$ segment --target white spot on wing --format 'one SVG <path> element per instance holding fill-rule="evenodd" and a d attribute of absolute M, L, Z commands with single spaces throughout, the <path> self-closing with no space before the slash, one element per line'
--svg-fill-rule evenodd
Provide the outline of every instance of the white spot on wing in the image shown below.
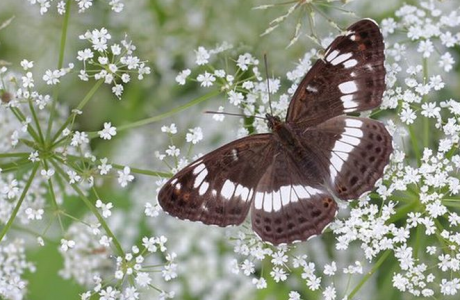
<path fill-rule="evenodd" d="M 310 197 L 310 195 L 304 187 L 300 185 L 295 185 L 297 186 L 293 186 L 293 188 L 299 199 L 311 198 Z M 292 200 L 294 199 L 290 199 Z M 295 201 L 291 201 L 293 202 Z"/>
<path fill-rule="evenodd" d="M 349 95 L 344 95 L 340 98 L 342 102 L 342 104 L 344 108 L 349 110 L 349 109 L 358 107 L 359 104 L 357 102 L 353 101 L 353 97 L 354 98 L 352 94 L 347 94 Z"/>
<path fill-rule="evenodd" d="M 204 182 L 201 186 L 199 190 L 199 195 L 201 196 L 205 194 L 209 187 L 209 183 L 208 182 Z"/>
<path fill-rule="evenodd" d="M 244 187 L 242 185 L 238 184 L 236 187 L 234 195 L 235 197 L 239 197 L 240 196 L 242 192 Z"/>
<path fill-rule="evenodd" d="M 347 127 L 351 127 L 360 128 L 363 124 L 363 122 L 359 120 L 355 119 L 347 119 L 345 120 L 346 126 Z"/>
<path fill-rule="evenodd" d="M 344 134 L 352 136 L 359 138 L 363 137 L 363 131 L 361 129 L 355 128 L 349 128 L 345 127 L 345 131 L 342 133 Z"/>
<path fill-rule="evenodd" d="M 199 173 L 206 168 L 204 164 L 203 163 L 199 165 L 193 170 L 193 174 L 195 175 Z"/>
<path fill-rule="evenodd" d="M 276 212 L 280 210 L 281 208 L 281 194 L 279 189 L 278 191 L 274 192 L 273 195 L 273 210 Z"/>
<path fill-rule="evenodd" d="M 331 62 L 339 53 L 339 51 L 338 50 L 334 50 L 325 57 L 326 61 Z"/>
<path fill-rule="evenodd" d="M 350 136 L 346 135 L 342 135 L 342 137 L 340 139 L 342 142 L 356 146 L 360 144 L 361 140 L 355 137 Z"/>
<path fill-rule="evenodd" d="M 208 173 L 207 169 L 204 168 L 195 179 L 193 187 L 196 188 L 200 186 L 204 180 Z M 203 164 L 202 164 L 203 166 L 205 165 Z"/>
<path fill-rule="evenodd" d="M 250 190 L 248 188 L 244 187 L 242 193 L 241 192 L 241 197 L 244 201 L 248 201 L 249 199 Z"/>
<path fill-rule="evenodd" d="M 238 159 L 238 151 L 236 149 L 232 149 L 232 157 L 234 161 L 237 161 Z"/>
<path fill-rule="evenodd" d="M 177 182 L 178 179 L 176 178 L 172 180 L 170 184 L 173 185 Z"/>
<path fill-rule="evenodd" d="M 356 84 L 355 81 L 348 81 L 343 83 L 342 83 L 338 85 L 338 86 L 340 90 L 343 94 L 348 94 L 355 93 L 358 89 Z"/>
<path fill-rule="evenodd" d="M 337 140 L 334 145 L 333 149 L 331 150 L 334 152 L 341 152 L 350 153 L 354 148 L 354 147 L 339 140 Z"/>
<path fill-rule="evenodd" d="M 309 92 L 313 93 L 317 93 L 318 91 L 318 89 L 310 85 L 307 85 L 306 90 Z"/>
<path fill-rule="evenodd" d="M 266 192 L 264 195 L 263 208 L 265 212 L 271 212 L 272 210 L 273 195 L 272 193 Z"/>
<path fill-rule="evenodd" d="M 343 63 L 345 68 L 347 69 L 353 67 L 357 65 L 358 61 L 355 59 L 351 59 L 349 60 L 348 60 Z"/>
<path fill-rule="evenodd" d="M 348 157 L 349 157 L 348 153 L 340 152 L 336 152 L 335 154 L 340 157 L 343 161 L 347 161 Z"/>
<path fill-rule="evenodd" d="M 331 61 L 331 64 L 335 66 L 347 60 L 353 56 L 353 54 L 351 53 L 347 53 L 339 55 L 336 58 Z"/>
<path fill-rule="evenodd" d="M 221 194 L 224 198 L 229 199 L 232 197 L 235 190 L 235 184 L 231 181 L 227 179 L 224 184 L 221 191 Z"/>
<path fill-rule="evenodd" d="M 289 204 L 291 197 L 296 197 L 295 193 L 291 193 L 292 189 L 290 185 L 288 186 L 283 186 L 280 188 L 282 204 L 283 206 Z"/>
<path fill-rule="evenodd" d="M 262 209 L 263 205 L 264 193 L 260 192 L 257 192 L 255 196 L 255 208 L 259 210 Z"/>
<path fill-rule="evenodd" d="M 340 158 L 338 155 L 333 152 L 332 151 L 330 162 L 331 164 L 329 168 L 332 182 L 334 182 L 337 175 L 341 170 L 344 163 Z"/>
<path fill-rule="evenodd" d="M 175 189 L 180 190 L 181 189 L 181 185 L 182 184 L 178 183 L 175 185 Z"/>

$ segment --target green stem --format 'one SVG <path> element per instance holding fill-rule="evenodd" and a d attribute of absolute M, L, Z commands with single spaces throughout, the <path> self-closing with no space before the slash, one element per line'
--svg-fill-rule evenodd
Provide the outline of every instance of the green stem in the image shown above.
<path fill-rule="evenodd" d="M 429 145 L 429 138 L 430 134 L 429 129 L 429 119 L 428 117 L 424 117 L 423 120 L 423 143 L 424 147 L 428 147 Z M 423 61 L 423 76 L 424 76 L 423 80 L 424 84 L 426 84 L 428 80 L 428 62 L 427 58 L 424 58 Z M 427 102 L 425 100 L 426 96 L 423 96 L 422 103 L 423 103 Z"/>
<path fill-rule="evenodd" d="M 103 80 L 100 80 L 96 82 L 96 83 L 92 88 L 87 94 L 77 107 L 76 110 L 81 110 L 93 96 L 103 82 Z M 75 115 L 75 113 L 71 113 L 71 114 L 67 119 L 65 122 L 56 133 L 52 139 L 50 144 L 54 143 L 67 126 L 73 119 Z"/>
<path fill-rule="evenodd" d="M 66 42 L 68 27 L 70 16 L 71 1 L 67 0 L 66 6 L 66 10 L 63 22 L 60 45 L 58 65 L 56 68 L 61 69 L 63 65 Z M 54 88 L 52 107 L 51 106 L 50 116 L 48 120 L 47 130 L 46 137 L 46 141 L 49 141 L 53 125 L 53 122 L 55 118 L 57 101 L 59 94 L 59 86 L 57 85 L 55 89 Z"/>
<path fill-rule="evenodd" d="M 27 157 L 31 154 L 29 153 L 0 153 L 0 158 L 4 158 L 19 157 Z"/>
<path fill-rule="evenodd" d="M 388 219 L 387 223 L 390 224 L 392 224 L 400 220 L 401 219 L 406 217 L 409 212 L 414 211 L 418 211 L 418 207 L 420 204 L 420 203 L 417 198 L 416 200 L 415 200 L 411 203 L 403 206 L 397 209 L 396 213 Z"/>
<path fill-rule="evenodd" d="M 414 154 L 415 154 L 417 162 L 417 165 L 420 166 L 421 164 L 421 159 L 420 150 L 418 144 L 417 138 L 413 128 L 413 126 L 408 126 L 410 138 Z"/>
<path fill-rule="evenodd" d="M 32 114 L 32 116 L 33 118 L 38 131 L 38 133 L 40 140 L 38 140 L 40 141 L 36 140 L 37 144 L 39 141 L 42 143 L 44 143 L 44 138 L 40 125 L 39 121 L 32 103 L 31 99 L 28 100 L 29 106 L 29 108 Z"/>
<path fill-rule="evenodd" d="M 70 184 L 73 189 L 74 189 L 85 204 L 98 220 L 106 232 L 108 236 L 112 238 L 112 242 L 118 251 L 120 256 L 124 256 L 124 252 L 122 247 L 113 233 L 108 226 L 104 219 L 100 214 L 96 207 L 93 204 L 86 196 L 85 194 L 75 182 L 74 184 Z M 66 173 L 64 171 L 57 162 L 51 161 L 57 171 L 61 176 L 61 177 L 65 177 Z"/>
<path fill-rule="evenodd" d="M 393 250 L 386 250 L 372 268 L 363 278 L 348 296 L 347 300 L 348 299 L 351 300 L 356 294 L 360 289 L 367 281 L 379 268 L 384 262 L 388 257 L 392 251 Z"/>
<path fill-rule="evenodd" d="M 143 174 L 141 175 L 157 176 L 167 178 L 171 177 L 171 173 L 160 172 L 130 167 L 132 173 Z M 71 159 L 73 162 L 78 161 L 82 161 L 92 165 L 96 164 L 91 160 L 91 159 L 73 155 L 67 155 L 66 157 L 67 159 Z M 117 164 L 112 164 L 113 168 L 116 169 L 121 170 L 126 166 Z"/>
<path fill-rule="evenodd" d="M 183 105 L 173 109 L 168 112 L 152 117 L 142 120 L 129 124 L 117 127 L 117 131 L 119 132 L 123 130 L 130 129 L 146 125 L 162 120 L 197 104 L 205 101 L 220 94 L 220 91 L 216 90 L 193 100 Z"/>
<path fill-rule="evenodd" d="M 6 172 L 16 171 L 22 167 L 33 163 L 27 158 L 22 158 L 6 164 L 0 164 L 0 168 L 2 169 L 2 173 L 8 173 Z"/>
<path fill-rule="evenodd" d="M 16 117 L 21 123 L 25 122 L 26 118 L 18 108 L 15 108 L 11 107 L 11 110 Z M 37 140 L 38 142 L 39 138 L 32 126 L 27 126 L 27 130 L 30 135 L 31 135 L 36 142 Z"/>
<path fill-rule="evenodd" d="M 35 176 L 40 165 L 40 164 L 36 163 L 34 167 L 27 182 L 19 199 L 8 221 L 0 233 L 0 241 L 2 241 L 4 237 L 12 225 L 23 202 L 25 198 Z"/>
<path fill-rule="evenodd" d="M 51 198 L 52 205 L 56 213 L 62 231 L 63 230 L 64 232 L 64 227 L 60 216 L 58 212 L 59 212 L 59 206 L 56 199 L 55 190 L 55 189 L 52 181 L 50 177 L 48 180 L 48 188 Z M 47 171 L 48 169 L 49 171 L 49 165 L 47 161 L 48 160 L 43 160 L 44 165 Z"/>

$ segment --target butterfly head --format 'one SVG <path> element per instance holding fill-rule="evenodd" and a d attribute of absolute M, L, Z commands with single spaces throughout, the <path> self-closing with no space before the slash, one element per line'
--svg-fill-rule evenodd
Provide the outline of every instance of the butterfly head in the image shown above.
<path fill-rule="evenodd" d="M 277 131 L 276 130 L 282 123 L 281 119 L 277 116 L 273 116 L 267 113 L 266 115 L 266 119 L 268 123 L 268 127 L 273 131 Z"/>

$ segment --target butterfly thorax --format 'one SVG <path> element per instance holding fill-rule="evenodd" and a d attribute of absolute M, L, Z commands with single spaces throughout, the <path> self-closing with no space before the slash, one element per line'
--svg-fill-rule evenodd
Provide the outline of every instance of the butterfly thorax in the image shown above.
<path fill-rule="evenodd" d="M 268 114 L 266 116 L 268 123 L 269 128 L 271 129 L 274 135 L 276 140 L 286 149 L 290 152 L 293 152 L 294 155 L 298 155 L 301 154 L 303 147 L 299 140 L 298 135 L 292 127 L 288 122 L 283 122 L 279 117 Z"/>

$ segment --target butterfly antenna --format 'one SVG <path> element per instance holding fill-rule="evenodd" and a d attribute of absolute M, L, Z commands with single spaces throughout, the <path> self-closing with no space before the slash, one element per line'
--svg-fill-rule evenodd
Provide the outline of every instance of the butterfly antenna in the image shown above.
<path fill-rule="evenodd" d="M 268 99 L 270 111 L 270 114 L 273 115 L 273 111 L 270 96 L 270 89 L 269 80 L 268 63 L 267 55 L 268 54 L 264 53 L 264 61 L 266 74 L 267 86 Z"/>
<path fill-rule="evenodd" d="M 245 114 L 230 113 L 226 112 L 212 111 L 204 111 L 204 113 L 213 114 L 217 114 L 233 116 L 237 116 L 245 118 L 250 117 L 258 118 L 263 119 L 267 119 L 264 117 L 255 115 L 249 116 L 243 115 Z"/>

